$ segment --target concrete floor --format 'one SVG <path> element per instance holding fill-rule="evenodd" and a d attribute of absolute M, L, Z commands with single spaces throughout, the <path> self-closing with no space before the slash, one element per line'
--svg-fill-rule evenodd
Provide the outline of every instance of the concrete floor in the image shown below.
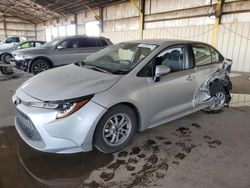
<path fill-rule="evenodd" d="M 249 74 L 240 73 L 232 74 L 232 79 L 234 86 L 233 92 L 239 94 L 234 94 L 231 106 L 223 109 L 220 113 L 210 114 L 201 111 L 169 123 L 136 135 L 132 143 L 122 151 L 114 154 L 103 154 L 97 151 L 66 155 L 47 154 L 34 150 L 21 141 L 13 125 L 13 111 L 11 101 L 11 97 L 16 89 L 20 84 L 32 75 L 18 73 L 15 79 L 9 79 L 0 75 L 0 188 L 26 187 L 78 187 L 149 187 L 192 188 L 215 188 L 219 187 L 228 188 L 250 188 L 250 149 L 249 145 L 250 141 L 250 94 L 250 85 Z"/>

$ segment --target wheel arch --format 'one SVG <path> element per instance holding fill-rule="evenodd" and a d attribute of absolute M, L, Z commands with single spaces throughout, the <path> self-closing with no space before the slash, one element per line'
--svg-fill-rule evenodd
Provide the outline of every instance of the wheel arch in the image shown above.
<path fill-rule="evenodd" d="M 133 103 L 131 102 L 121 102 L 114 104 L 107 109 L 109 109 L 115 106 L 120 105 L 125 105 L 129 107 L 135 112 L 137 120 L 137 126 L 136 130 L 139 131 L 143 130 L 142 129 L 142 124 L 141 126 L 142 119 L 141 114 L 138 107 Z"/>
<path fill-rule="evenodd" d="M 36 57 L 30 61 L 28 68 L 28 72 L 31 72 L 31 69 L 32 65 L 36 60 L 41 59 L 45 60 L 50 64 L 51 68 L 54 67 L 53 61 L 49 58 L 45 56 L 38 56 Z"/>
<path fill-rule="evenodd" d="M 11 55 L 13 55 L 9 52 L 4 52 L 0 54 L 0 57 L 2 57 L 2 55 L 6 54 Z"/>
<path fill-rule="evenodd" d="M 0 54 L 0 60 L 1 60 L 3 55 L 8 54 L 6 55 L 11 55 L 11 56 L 13 55 L 9 52 L 4 52 Z"/>

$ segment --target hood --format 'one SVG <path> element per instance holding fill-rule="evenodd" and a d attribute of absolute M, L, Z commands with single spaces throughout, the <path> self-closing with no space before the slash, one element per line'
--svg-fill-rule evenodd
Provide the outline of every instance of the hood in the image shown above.
<path fill-rule="evenodd" d="M 19 49 L 16 50 L 12 53 L 15 54 L 20 54 L 31 53 L 35 53 L 33 52 L 38 53 L 36 52 L 40 53 L 41 51 L 41 53 L 48 50 L 48 48 L 40 47 L 32 47 L 34 48 Z"/>
<path fill-rule="evenodd" d="M 0 53 L 9 52 L 10 52 L 16 49 L 18 47 L 14 46 L 10 46 L 12 47 L 0 48 Z"/>
<path fill-rule="evenodd" d="M 45 101 L 55 101 L 60 100 L 71 99 L 101 92 L 106 90 L 114 84 L 120 79 L 121 75 L 116 75 L 104 73 L 93 70 L 75 65 L 75 64 L 65 66 L 51 69 L 41 73 L 31 78 L 22 84 L 21 89 L 27 94 L 37 99 Z"/>

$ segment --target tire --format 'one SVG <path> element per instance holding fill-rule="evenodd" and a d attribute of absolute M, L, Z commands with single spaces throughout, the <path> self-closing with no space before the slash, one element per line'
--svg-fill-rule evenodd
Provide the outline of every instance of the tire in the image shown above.
<path fill-rule="evenodd" d="M 30 72 L 34 74 L 35 75 L 46 70 L 50 69 L 51 67 L 50 63 L 47 61 L 43 59 L 38 59 L 34 61 L 31 66 Z"/>
<path fill-rule="evenodd" d="M 219 111 L 223 108 L 225 103 L 226 103 L 227 99 L 227 94 L 224 88 L 220 83 L 216 82 L 215 83 L 211 83 L 210 86 L 210 94 L 213 99 L 214 103 L 207 109 L 204 111 Z"/>
<path fill-rule="evenodd" d="M 1 61 L 6 64 L 10 64 L 10 58 L 12 58 L 12 55 L 7 53 L 5 53 L 1 55 Z"/>
<path fill-rule="evenodd" d="M 133 109 L 132 109 L 126 105 L 121 104 L 113 107 L 108 110 L 103 116 L 98 123 L 95 131 L 94 136 L 93 142 L 95 147 L 102 152 L 107 153 L 111 153 L 116 152 L 124 148 L 132 139 L 136 131 L 137 124 L 137 120 L 136 115 Z M 117 120 L 118 125 L 116 124 L 115 126 L 115 117 L 117 117 L 118 122 Z M 127 124 L 121 127 L 120 128 L 119 123 L 123 124 Z M 112 144 L 112 141 L 113 137 L 115 137 L 115 138 Z M 122 118 L 124 118 L 124 120 L 122 123 Z M 114 136 L 114 135 L 118 135 L 119 136 Z M 111 123 L 113 122 L 114 124 Z"/>
<path fill-rule="evenodd" d="M 12 75 L 14 72 L 12 68 L 10 67 L 1 67 L 0 70 L 4 75 Z"/>

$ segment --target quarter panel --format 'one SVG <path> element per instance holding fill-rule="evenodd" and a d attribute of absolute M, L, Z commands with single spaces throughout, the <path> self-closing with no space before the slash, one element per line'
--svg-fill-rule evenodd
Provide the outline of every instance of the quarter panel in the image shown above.
<path fill-rule="evenodd" d="M 195 75 L 197 79 L 197 87 L 196 89 L 200 88 L 201 85 L 219 68 L 220 64 L 211 64 L 209 65 L 197 67 L 195 67 Z"/>

